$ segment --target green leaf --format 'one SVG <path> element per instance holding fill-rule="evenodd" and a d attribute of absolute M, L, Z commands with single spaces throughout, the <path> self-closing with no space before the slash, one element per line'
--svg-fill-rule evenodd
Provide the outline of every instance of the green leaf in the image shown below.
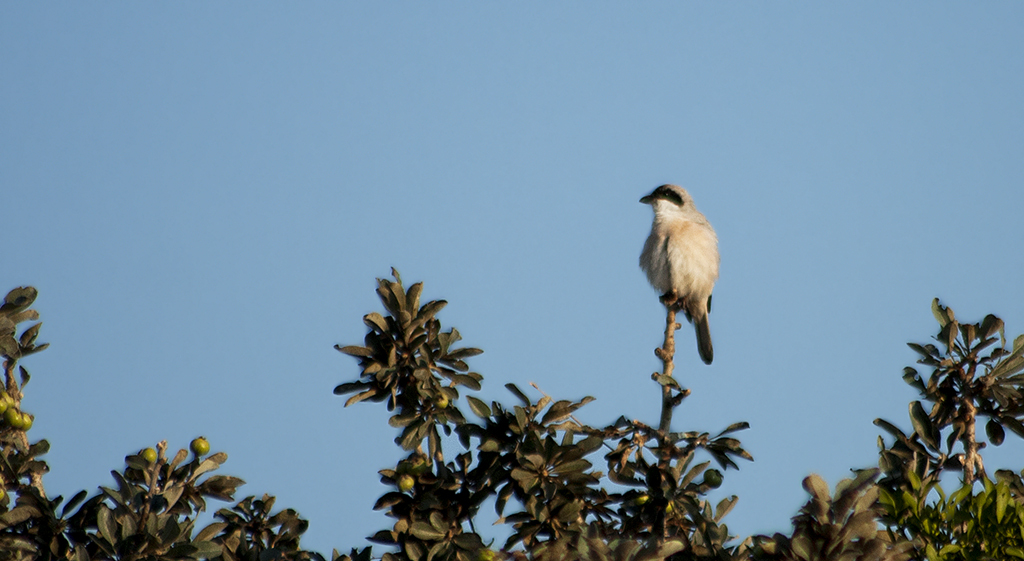
<path fill-rule="evenodd" d="M 406 309 L 414 311 L 420 310 L 419 309 L 420 296 L 422 292 L 423 286 L 421 282 L 417 282 L 409 288 L 406 294 Z"/>
<path fill-rule="evenodd" d="M 223 529 L 227 527 L 229 523 L 219 522 L 210 524 L 201 530 L 194 538 L 195 541 L 206 541 L 211 539 L 220 533 Z"/>
<path fill-rule="evenodd" d="M 445 535 L 445 533 L 436 529 L 426 522 L 414 522 L 410 528 L 410 533 L 414 536 L 422 540 L 429 541 L 434 541 L 441 540 Z"/>
<path fill-rule="evenodd" d="M 909 406 L 911 421 L 916 433 L 931 448 L 936 450 L 940 447 L 937 438 L 937 431 L 924 409 L 920 401 L 914 401 Z"/>
<path fill-rule="evenodd" d="M 195 549 L 195 551 L 189 555 L 194 559 L 210 559 L 219 557 L 223 554 L 224 550 L 222 545 L 209 541 L 192 540 L 191 544 Z"/>
<path fill-rule="evenodd" d="M 1018 420 L 1014 418 L 1010 417 L 1005 417 L 1001 419 L 1002 424 L 1020 437 L 1024 439 L 1024 425 Z"/>
<path fill-rule="evenodd" d="M 381 333 L 387 333 L 389 330 L 386 320 L 378 312 L 373 312 L 363 317 L 364 323 L 369 327 L 374 328 Z"/>
<path fill-rule="evenodd" d="M 33 287 L 21 287 L 11 290 L 6 296 L 3 304 L 0 308 L 0 312 L 4 312 L 8 314 L 13 314 L 21 311 L 29 307 L 34 302 L 38 295 L 37 290 Z"/>
<path fill-rule="evenodd" d="M 459 360 L 479 355 L 483 353 L 483 350 L 476 348 L 467 347 L 463 348 L 457 349 L 451 351 L 447 354 L 447 358 L 452 360 L 459 359 Z"/>
<path fill-rule="evenodd" d="M 344 406 L 347 407 L 353 404 L 361 401 L 367 399 L 374 397 L 377 393 L 377 389 L 371 387 L 371 389 L 351 397 L 346 402 Z"/>
<path fill-rule="evenodd" d="M 33 325 L 24 331 L 20 337 L 19 341 L 20 347 L 31 347 L 34 342 L 36 341 L 42 322 Z"/>
<path fill-rule="evenodd" d="M 335 349 L 350 356 L 359 357 L 372 357 L 373 355 L 372 351 L 366 347 L 358 346 L 345 346 L 335 345 Z"/>
<path fill-rule="evenodd" d="M 541 424 L 545 425 L 562 420 L 572 415 L 573 411 L 568 401 L 559 401 L 552 406 L 542 418 Z"/>
<path fill-rule="evenodd" d="M 806 491 L 812 495 L 815 499 L 823 501 L 828 501 L 830 497 L 829 487 L 821 477 L 816 474 L 812 474 L 803 480 L 803 486 Z"/>
<path fill-rule="evenodd" d="M 470 396 L 465 396 L 468 402 L 471 410 L 479 417 L 486 419 L 491 416 L 491 410 L 485 402 L 477 398 Z"/>
<path fill-rule="evenodd" d="M 986 433 L 990 442 L 997 447 L 1003 443 L 1005 436 L 1005 431 L 999 422 L 994 418 L 990 418 L 986 425 Z"/>
<path fill-rule="evenodd" d="M 902 377 L 905 383 L 913 387 L 919 391 L 924 392 L 926 388 L 916 369 L 909 367 L 905 367 L 904 372 Z"/>
<path fill-rule="evenodd" d="M 935 298 L 932 303 L 932 311 L 935 318 L 938 322 L 943 329 L 948 323 L 954 319 L 953 311 L 941 305 L 939 299 Z"/>
<path fill-rule="evenodd" d="M 558 520 L 564 523 L 570 523 L 576 521 L 578 518 L 583 505 L 582 501 L 577 500 L 569 502 L 559 509 L 556 515 Z"/>
<path fill-rule="evenodd" d="M 980 325 L 980 337 L 983 339 L 987 339 L 997 333 L 999 333 L 1002 345 L 1005 346 L 1005 339 L 1004 324 L 1001 319 L 989 313 L 983 320 Z"/>
<path fill-rule="evenodd" d="M 662 386 L 666 386 L 677 389 L 680 389 L 681 387 L 675 379 L 671 376 L 667 376 L 663 374 L 658 374 L 653 377 L 656 382 Z"/>
<path fill-rule="evenodd" d="M 340 384 L 334 388 L 333 393 L 336 395 L 341 395 L 366 388 L 370 385 L 365 382 L 351 382 Z"/>
<path fill-rule="evenodd" d="M 231 500 L 237 488 L 245 483 L 242 479 L 233 476 L 219 475 L 214 475 L 205 480 L 199 487 L 200 491 L 205 495 L 227 501 Z"/>
<path fill-rule="evenodd" d="M 195 481 L 198 477 L 204 473 L 217 469 L 221 464 L 220 458 L 216 457 L 218 455 L 213 455 L 203 460 L 193 473 L 191 480 Z M 224 458 L 226 461 L 226 454 Z"/>
<path fill-rule="evenodd" d="M 443 300 L 437 300 L 429 302 L 420 308 L 417 318 L 421 320 L 426 320 L 432 318 L 447 305 L 447 302 Z"/>
<path fill-rule="evenodd" d="M 733 508 L 738 503 L 738 497 L 735 495 L 722 499 L 715 508 L 714 520 L 717 522 L 721 522 L 724 518 Z"/>
<path fill-rule="evenodd" d="M 725 435 L 742 430 L 750 429 L 749 423 L 744 421 L 731 424 L 725 429 L 718 434 L 715 438 L 718 438 Z"/>
<path fill-rule="evenodd" d="M 526 395 L 518 389 L 518 387 L 511 383 L 505 384 L 505 388 L 511 392 L 518 398 L 527 406 L 531 405 L 530 401 Z"/>
<path fill-rule="evenodd" d="M 589 469 L 592 465 L 588 460 L 581 459 L 558 463 L 552 467 L 557 474 L 563 475 L 575 472 L 582 472 L 587 469 Z"/>
<path fill-rule="evenodd" d="M 1002 523 L 1008 502 L 1010 498 L 1009 493 L 1009 488 L 1005 485 L 999 485 L 996 489 L 996 518 L 997 522 Z"/>
<path fill-rule="evenodd" d="M 101 505 L 97 513 L 97 526 L 101 534 L 112 546 L 118 544 L 116 526 L 113 518 L 113 514 L 109 507 L 105 505 Z"/>
<path fill-rule="evenodd" d="M 9 357 L 13 359 L 17 359 L 21 357 L 21 351 L 16 339 L 12 335 L 4 334 L 0 334 L 0 355 Z"/>
<path fill-rule="evenodd" d="M 61 512 L 61 517 L 66 518 L 71 511 L 86 498 L 88 494 L 85 490 L 81 490 L 72 497 L 64 506 Z"/>

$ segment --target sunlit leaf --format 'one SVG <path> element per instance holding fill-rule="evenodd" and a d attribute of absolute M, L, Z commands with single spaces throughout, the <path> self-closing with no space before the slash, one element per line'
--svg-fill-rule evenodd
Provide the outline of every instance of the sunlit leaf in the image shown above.
<path fill-rule="evenodd" d="M 345 354 L 356 357 L 371 357 L 373 354 L 371 350 L 365 347 L 359 346 L 345 346 L 335 345 L 335 349 Z"/>
<path fill-rule="evenodd" d="M 470 396 L 466 396 L 467 401 L 469 404 L 470 408 L 477 416 L 485 419 L 491 417 L 491 411 L 485 402 L 477 398 Z"/>

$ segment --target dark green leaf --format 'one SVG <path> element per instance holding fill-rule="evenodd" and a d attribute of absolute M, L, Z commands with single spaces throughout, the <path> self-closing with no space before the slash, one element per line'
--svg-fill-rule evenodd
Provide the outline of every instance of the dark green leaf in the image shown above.
<path fill-rule="evenodd" d="M 355 403 L 374 397 L 377 393 L 377 389 L 371 387 L 371 389 L 351 397 L 346 402 L 344 406 L 347 407 Z"/>
<path fill-rule="evenodd" d="M 395 505 L 409 499 L 409 497 L 402 493 L 396 492 L 388 492 L 379 498 L 373 506 L 373 510 L 381 510 Z"/>
<path fill-rule="evenodd" d="M 29 307 L 34 302 L 38 295 L 37 289 L 31 287 L 20 287 L 10 291 L 6 296 L 4 300 L 4 304 L 0 307 L 0 312 L 4 312 L 8 314 L 14 314 Z"/>
<path fill-rule="evenodd" d="M 443 300 L 438 300 L 429 302 L 420 308 L 417 318 L 423 320 L 432 318 L 442 309 L 447 305 L 447 302 Z"/>
<path fill-rule="evenodd" d="M 381 314 L 373 312 L 366 315 L 363 319 L 366 325 L 377 330 L 381 333 L 385 333 L 389 331 L 387 323 Z"/>
<path fill-rule="evenodd" d="M 335 345 L 335 349 L 345 354 L 356 357 L 372 357 L 373 355 L 372 351 L 366 347 L 358 346 L 345 346 Z"/>
<path fill-rule="evenodd" d="M 459 359 L 459 360 L 479 355 L 483 353 L 482 349 L 467 347 L 450 351 L 447 355 L 447 359 Z"/>
<path fill-rule="evenodd" d="M 97 513 L 97 525 L 101 535 L 111 544 L 115 546 L 118 542 L 117 537 L 118 537 L 112 511 L 105 505 L 101 505 Z"/>
<path fill-rule="evenodd" d="M 414 536 L 420 539 L 430 541 L 436 541 L 442 539 L 445 535 L 445 533 L 434 528 L 429 524 L 425 522 L 414 522 L 410 528 L 410 533 Z"/>
<path fill-rule="evenodd" d="M 1009 429 L 1020 437 L 1024 439 L 1024 425 L 1018 419 L 1011 417 L 1004 417 L 1000 419 L 1004 427 Z"/>
<path fill-rule="evenodd" d="M 525 394 L 518 389 L 518 387 L 511 383 L 505 384 L 505 388 L 511 392 L 518 398 L 527 406 L 531 405 L 531 402 Z"/>
<path fill-rule="evenodd" d="M 37 338 L 42 322 L 33 325 L 24 331 L 20 337 L 19 343 L 21 347 L 31 347 Z"/>
<path fill-rule="evenodd" d="M 742 430 L 750 429 L 750 426 L 748 422 L 738 422 L 731 425 L 718 434 L 715 438 L 718 438 L 725 435 Z"/>
<path fill-rule="evenodd" d="M 421 282 L 417 282 L 408 289 L 406 296 L 406 310 L 416 311 L 419 310 L 420 295 L 421 295 L 423 286 Z"/>
<path fill-rule="evenodd" d="M 13 335 L 5 334 L 0 334 L 0 355 L 9 357 L 13 359 L 17 359 L 21 357 L 21 353 L 19 345 Z"/>
<path fill-rule="evenodd" d="M 195 536 L 194 540 L 200 542 L 206 541 L 212 539 L 228 526 L 228 524 L 223 522 L 218 522 L 216 523 L 212 523 L 205 527 Z"/>
<path fill-rule="evenodd" d="M 920 401 L 914 401 L 909 406 L 911 421 L 916 433 L 929 447 L 936 450 L 940 447 L 936 436 L 938 432 L 925 411 Z"/>
<path fill-rule="evenodd" d="M 478 379 L 470 373 L 465 375 L 455 374 L 448 376 L 454 383 L 467 387 L 475 391 L 479 391 L 481 387 Z"/>
<path fill-rule="evenodd" d="M 485 419 L 491 417 L 491 411 L 485 402 L 477 398 L 470 396 L 466 396 L 467 401 L 469 404 L 470 408 L 477 416 Z"/>
<path fill-rule="evenodd" d="M 830 497 L 829 487 L 821 477 L 815 474 L 812 474 L 803 480 L 803 488 L 816 499 L 822 501 L 828 501 Z"/>
<path fill-rule="evenodd" d="M 540 424 L 546 425 L 569 417 L 573 412 L 568 401 L 559 401 L 552 406 L 543 417 Z"/>
<path fill-rule="evenodd" d="M 81 490 L 72 497 L 64 506 L 61 512 L 61 517 L 66 518 L 71 511 L 87 497 L 87 493 L 85 490 Z"/>
<path fill-rule="evenodd" d="M 666 386 L 678 389 L 681 387 L 675 379 L 671 376 L 666 376 L 662 374 L 657 374 L 654 378 L 656 382 L 663 386 Z"/>
<path fill-rule="evenodd" d="M 341 395 L 366 388 L 370 385 L 365 382 L 350 382 L 348 383 L 344 383 L 336 386 L 333 392 L 336 395 Z"/>
<path fill-rule="evenodd" d="M 997 447 L 1003 443 L 1005 436 L 1005 431 L 999 422 L 994 418 L 990 418 L 986 425 L 986 433 L 990 442 Z"/>
<path fill-rule="evenodd" d="M 224 547 L 211 541 L 192 540 L 191 544 L 196 549 L 190 556 L 194 559 L 209 559 L 216 558 L 222 555 Z"/>
<path fill-rule="evenodd" d="M 208 477 L 198 488 L 202 494 L 223 500 L 231 500 L 237 488 L 245 483 L 242 479 L 233 476 L 219 475 Z"/>
<path fill-rule="evenodd" d="M 932 303 L 932 311 L 935 318 L 938 322 L 943 329 L 948 323 L 954 319 L 953 311 L 941 305 L 939 299 L 935 298 Z"/>

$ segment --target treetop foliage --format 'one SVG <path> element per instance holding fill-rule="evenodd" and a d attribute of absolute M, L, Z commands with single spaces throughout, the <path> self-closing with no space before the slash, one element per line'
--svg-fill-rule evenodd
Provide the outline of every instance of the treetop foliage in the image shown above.
<path fill-rule="evenodd" d="M 736 436 L 750 425 L 740 420 L 718 430 L 673 430 L 671 413 L 690 396 L 673 371 L 676 302 L 666 301 L 665 342 L 655 352 L 665 367 L 651 376 L 662 410 L 658 427 L 624 416 L 607 426 L 589 426 L 580 417 L 591 396 L 559 399 L 506 384 L 512 403 L 487 402 L 474 395 L 484 380 L 469 364 L 482 350 L 458 345 L 462 334 L 437 319 L 446 301 L 421 302 L 422 283 L 405 287 L 396 270 L 390 279 L 377 279 L 377 292 L 384 310 L 363 316 L 367 332 L 361 345 L 337 345 L 337 350 L 358 360 L 357 379 L 337 384 L 333 393 L 348 396 L 345 407 L 384 402 L 400 453 L 395 465 L 378 471 L 384 491 L 373 506 L 394 521 L 367 539 L 388 549 L 377 558 L 370 546 L 332 555 L 332 560 L 487 561 L 500 559 L 687 560 L 887 560 L 1024 559 L 1024 480 L 1020 471 L 997 469 L 991 478 L 980 454 L 987 444 L 1002 445 L 1008 432 L 1024 438 L 1024 335 L 1008 345 L 1002 320 L 990 314 L 978 323 L 959 323 L 952 310 L 935 300 L 932 310 L 940 326 L 932 344 L 909 343 L 928 373 L 908 367 L 902 377 L 920 396 L 909 404 L 910 433 L 882 418 L 875 421 L 890 437 L 879 437 L 878 468 L 856 470 L 833 490 L 816 474 L 804 480 L 809 499 L 794 517 L 792 533 L 740 538 L 730 533 L 725 519 L 739 499 L 731 495 L 712 504 L 707 495 L 727 482 L 726 473 L 753 459 Z M 204 438 L 192 442 L 192 452 L 171 449 L 165 441 L 126 457 L 123 469 L 112 471 L 113 485 L 63 498 L 47 496 L 43 484 L 49 443 L 27 439 L 33 416 L 20 408 L 30 374 L 18 361 L 41 350 L 35 288 L 12 289 L 0 307 L 0 354 L 4 358 L 5 386 L 0 399 L 0 559 L 143 560 L 323 560 L 323 555 L 301 549 L 300 540 L 309 524 L 292 509 L 274 510 L 274 496 L 234 498 L 242 479 L 215 473 L 228 458 L 224 452 L 211 453 Z M 199 529 L 195 521 L 210 499 L 234 503 L 215 512 L 213 521 Z M 508 535 L 501 544 L 484 538 L 477 529 L 484 522 L 504 527 Z M 939 483 L 941 473 L 959 473 L 961 486 L 949 492 Z M 985 418 L 985 442 L 977 432 L 979 418 Z"/>

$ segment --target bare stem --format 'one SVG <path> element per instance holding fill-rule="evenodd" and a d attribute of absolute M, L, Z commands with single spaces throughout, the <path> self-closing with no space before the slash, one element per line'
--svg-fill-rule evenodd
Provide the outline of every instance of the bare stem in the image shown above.
<path fill-rule="evenodd" d="M 663 376 L 672 377 L 674 369 L 674 355 L 675 351 L 674 332 L 681 327 L 675 320 L 676 312 L 674 305 L 666 304 L 667 313 L 665 333 L 663 346 L 657 350 L 656 355 L 663 361 Z M 659 431 L 666 434 L 670 431 L 672 416 L 674 407 L 671 386 L 662 385 L 662 406 Z"/>
<path fill-rule="evenodd" d="M 975 373 L 976 364 L 972 362 L 965 373 L 962 369 L 960 376 L 962 381 L 962 385 L 965 389 L 960 413 L 964 421 L 965 430 L 960 439 L 964 449 L 963 473 L 965 485 L 970 486 L 984 473 L 982 459 L 979 453 L 981 447 L 976 440 L 976 423 L 977 417 L 972 383 Z"/>

